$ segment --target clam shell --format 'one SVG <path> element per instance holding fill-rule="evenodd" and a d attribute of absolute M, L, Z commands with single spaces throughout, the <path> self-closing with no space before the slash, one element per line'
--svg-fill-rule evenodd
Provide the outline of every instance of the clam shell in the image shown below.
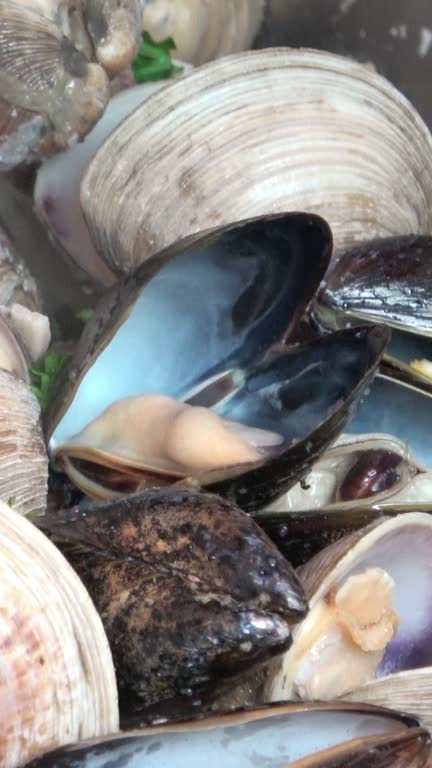
<path fill-rule="evenodd" d="M 335 587 L 342 589 L 348 579 L 365 573 L 370 569 L 379 569 L 394 580 L 393 606 L 400 621 L 395 633 L 386 643 L 382 659 L 377 663 L 376 678 L 356 687 L 350 683 L 349 675 L 341 682 L 346 689 L 339 694 L 354 699 L 368 692 L 368 700 L 373 701 L 373 691 L 377 691 L 377 700 L 390 706 L 404 706 L 415 715 L 418 711 L 419 696 L 416 682 L 421 671 L 424 679 L 421 707 L 421 718 L 430 725 L 432 721 L 432 682 L 430 650 L 430 638 L 432 630 L 429 613 L 430 597 L 428 593 L 430 561 L 430 549 L 432 542 L 432 519 L 430 515 L 412 512 L 389 519 L 376 520 L 364 529 L 355 532 L 329 546 L 317 555 L 299 571 L 309 601 L 310 611 L 307 617 L 293 632 L 293 645 L 280 662 L 276 662 L 270 671 L 265 696 L 274 701 L 290 695 L 307 695 L 307 688 L 297 688 L 295 682 L 299 674 L 299 666 L 303 651 L 318 628 L 320 606 L 326 603 Z"/>
<path fill-rule="evenodd" d="M 249 48 L 260 28 L 264 12 L 265 0 L 206 0 L 152 0 L 146 4 L 144 15 L 144 28 L 158 41 L 172 36 L 176 45 L 176 54 L 181 59 L 199 65 L 217 58 Z"/>
<path fill-rule="evenodd" d="M 40 408 L 37 400 L 26 383 L 7 371 L 0 369 L 0 498 L 5 501 L 9 500 L 15 511 L 25 515 L 30 513 L 41 514 L 45 511 L 47 498 L 48 466 L 48 459 L 42 429 Z"/>
<path fill-rule="evenodd" d="M 33 311 L 40 311 L 42 306 L 42 300 L 36 282 L 8 236 L 0 222 L 0 305 L 8 305 L 18 303 Z"/>
<path fill-rule="evenodd" d="M 432 232 L 432 139 L 424 123 L 406 99 L 383 78 L 354 62 L 334 55 L 308 50 L 274 49 L 224 57 L 170 84 L 140 107 L 106 141 L 90 165 L 82 183 L 81 202 L 95 246 L 114 271 L 127 272 L 178 240 L 226 223 L 268 213 L 290 210 L 318 213 L 330 223 L 337 250 L 359 241 L 392 235 Z M 405 192 L 396 194 L 403 177 Z"/>
<path fill-rule="evenodd" d="M 32 113 L 40 118 L 37 122 L 23 114 L 10 122 L 9 129 L 22 134 L 18 139 L 15 135 L 6 145 L 6 150 L 11 142 L 15 150 L 15 159 L 7 161 L 9 169 L 12 162 L 22 160 L 29 154 L 46 153 L 53 149 L 66 146 L 71 141 L 86 135 L 103 112 L 110 96 L 108 78 L 101 67 L 88 61 L 48 18 L 9 0 L 0 0 L 0 99 L 2 104 Z"/>
<path fill-rule="evenodd" d="M 77 576 L 58 551 L 31 523 L 0 501 L 0 587 L 2 611 L 1 641 L 2 651 L 2 676 L 0 684 L 0 705 L 2 721 L 2 736 L 0 746 L 0 765 L 4 768 L 15 768 L 48 750 L 84 738 L 91 738 L 112 733 L 118 728 L 117 692 L 111 655 L 101 622 L 89 597 Z"/>
<path fill-rule="evenodd" d="M 355 766 L 361 768 L 423 768 L 430 755 L 430 738 L 426 731 L 417 727 L 415 722 L 389 711 L 364 705 L 312 704 L 306 707 L 294 704 L 281 704 L 270 708 L 229 713 L 196 722 L 190 722 L 156 727 L 120 734 L 114 739 L 83 744 L 48 755 L 31 763 L 30 768 L 62 768 L 68 766 L 79 768 L 107 768 L 116 765 L 132 768 L 142 765 L 153 768 L 196 768 L 202 765 L 203 754 L 210 768 L 253 768 L 258 765 L 268 768 L 348 768 Z"/>
<path fill-rule="evenodd" d="M 35 211 L 48 230 L 55 243 L 73 263 L 99 283 L 107 287 L 113 285 L 115 277 L 93 245 L 81 209 L 79 197 L 81 180 L 87 166 L 97 150 L 116 127 L 147 98 L 165 85 L 165 81 L 157 81 L 121 91 L 111 99 L 104 114 L 83 142 L 75 145 L 45 162 L 38 171 L 34 192 Z"/>

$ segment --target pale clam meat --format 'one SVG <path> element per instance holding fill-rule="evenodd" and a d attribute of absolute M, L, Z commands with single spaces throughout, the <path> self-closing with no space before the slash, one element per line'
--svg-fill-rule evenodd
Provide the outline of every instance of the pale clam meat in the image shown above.
<path fill-rule="evenodd" d="M 403 707 L 419 715 L 427 726 L 432 726 L 432 675 L 430 603 L 430 579 L 432 535 L 432 517 L 426 514 L 411 512 L 389 519 L 385 518 L 338 541 L 318 554 L 299 571 L 309 600 L 310 610 L 305 620 L 293 631 L 293 647 L 270 669 L 265 696 L 269 701 L 292 697 L 306 700 L 317 699 L 324 700 L 346 695 L 358 701 L 371 684 L 368 700 L 372 700 L 375 684 L 381 702 L 396 708 Z M 423 696 L 418 699 L 417 682 L 421 674 L 423 678 Z"/>
<path fill-rule="evenodd" d="M 162 40 L 167 37 L 173 38 L 177 49 L 176 55 L 181 59 L 199 65 L 216 58 L 247 49 L 250 47 L 261 25 L 264 13 L 265 0 L 190 0 L 147 0 L 144 15 L 144 27 L 157 40 Z"/>
<path fill-rule="evenodd" d="M 0 632 L 2 645 L 0 695 L 2 726 L 0 761 L 1 768 L 17 768 L 30 759 L 51 749 L 77 740 L 110 734 L 118 729 L 117 691 L 111 655 L 101 622 L 86 591 L 75 573 L 55 547 L 28 521 L 0 501 L 0 584 L 2 619 Z"/>
<path fill-rule="evenodd" d="M 249 217 L 290 210 L 317 213 L 326 218 L 333 232 L 336 251 L 356 242 L 381 236 L 432 232 L 432 140 L 426 126 L 406 99 L 386 80 L 353 61 L 327 53 L 308 50 L 275 49 L 235 55 L 213 62 L 170 84 L 139 107 L 102 145 L 84 176 L 81 191 L 82 206 L 95 246 L 115 272 L 128 272 L 158 252 L 195 233 Z M 404 195 L 395 194 L 401 177 L 405 180 Z"/>

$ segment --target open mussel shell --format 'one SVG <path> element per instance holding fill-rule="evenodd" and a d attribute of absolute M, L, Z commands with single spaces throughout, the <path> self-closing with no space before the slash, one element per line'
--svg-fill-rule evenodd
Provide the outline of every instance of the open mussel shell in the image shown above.
<path fill-rule="evenodd" d="M 293 630 L 293 646 L 280 660 L 271 663 L 265 697 L 270 700 L 294 697 L 304 700 L 324 700 L 346 695 L 361 700 L 362 692 L 370 688 L 369 701 L 373 696 L 373 685 L 377 686 L 379 701 L 397 708 L 404 707 L 420 717 L 426 725 L 432 725 L 432 686 L 430 596 L 430 579 L 432 532 L 432 519 L 430 515 L 412 512 L 388 519 L 383 519 L 338 541 L 320 552 L 299 571 L 309 601 L 310 611 L 305 620 Z M 421 669 L 423 695 L 419 699 L 417 683 Z"/>
<path fill-rule="evenodd" d="M 262 22 L 265 2 L 261 0 L 210 0 L 205 3 L 200 0 L 152 0 L 146 4 L 144 16 L 144 27 L 155 40 L 163 40 L 169 37 L 174 39 L 176 46 L 176 55 L 181 59 L 199 65 L 216 58 L 249 48 L 258 32 Z"/>
<path fill-rule="evenodd" d="M 273 768 L 348 768 L 422 768 L 430 757 L 430 737 L 414 720 L 390 711 L 365 705 L 311 704 L 306 707 L 294 704 L 281 704 L 267 708 L 226 714 L 196 722 L 189 722 L 121 733 L 112 739 L 84 744 L 49 754 L 31 763 L 31 768 L 71 767 L 78 768 L 108 768 L 115 765 L 132 768 L 144 765 L 148 768 L 195 768 L 202 765 L 203 755 L 207 764 L 213 768 L 223 765 L 227 768 L 253 768 L 258 765 Z"/>
<path fill-rule="evenodd" d="M 15 768 L 48 750 L 77 740 L 110 734 L 118 729 L 118 710 L 115 674 L 109 646 L 99 617 L 85 589 L 76 574 L 52 543 L 27 520 L 0 501 L 0 589 L 2 612 L 0 635 L 2 672 L 0 686 L 1 731 L 0 764 L 3 768 Z"/>
<path fill-rule="evenodd" d="M 81 203 L 95 246 L 115 272 L 128 272 L 156 253 L 186 237 L 232 221 L 284 210 L 306 211 L 323 216 L 331 225 L 337 251 L 358 241 L 389 235 L 432 232 L 432 141 L 426 126 L 406 99 L 382 77 L 349 59 L 322 52 L 308 50 L 272 49 L 227 56 L 175 81 L 146 101 L 105 142 L 90 165 L 82 182 Z M 403 197 L 394 198 L 401 177 L 407 185 Z"/>
<path fill-rule="evenodd" d="M 395 329 L 389 350 L 383 362 L 381 374 L 387 378 L 396 380 L 400 384 L 432 395 L 432 306 L 430 298 L 432 294 L 432 237 L 408 236 L 373 240 L 347 250 L 340 255 L 326 276 L 316 309 L 315 315 L 321 325 L 332 329 L 344 327 L 348 324 L 367 321 L 384 323 Z"/>
<path fill-rule="evenodd" d="M 255 522 L 238 508 L 217 496 L 176 488 L 150 490 L 107 505 L 56 512 L 36 521 L 62 549 L 86 586 L 103 621 L 113 654 L 120 690 L 128 697 L 134 696 L 146 705 L 193 694 L 241 673 L 288 647 L 290 643 L 290 624 L 298 621 L 307 611 L 302 588 L 293 569 Z"/>
<path fill-rule="evenodd" d="M 347 510 L 365 506 L 384 507 L 388 505 L 413 503 L 432 502 L 432 473 L 419 463 L 412 453 L 408 444 L 391 435 L 379 434 L 344 434 L 319 458 L 306 478 L 268 508 L 269 513 L 310 511 L 314 509 L 322 509 L 325 513 L 339 509 Z"/>
<path fill-rule="evenodd" d="M 80 343 L 77 359 L 69 374 L 69 392 L 60 392 L 60 405 L 50 429 L 52 455 L 81 489 L 95 497 L 110 498 L 151 485 L 167 485 L 190 478 L 219 492 L 221 482 L 232 499 L 241 499 L 242 508 L 255 504 L 262 505 L 294 483 L 320 453 L 338 436 L 355 408 L 366 385 L 373 376 L 388 339 L 388 331 L 370 328 L 344 332 L 291 349 L 300 321 L 324 274 L 331 254 L 331 236 L 322 219 L 301 213 L 257 219 L 203 235 L 200 242 L 184 243 L 142 266 L 135 275 L 115 287 L 99 306 Z"/>

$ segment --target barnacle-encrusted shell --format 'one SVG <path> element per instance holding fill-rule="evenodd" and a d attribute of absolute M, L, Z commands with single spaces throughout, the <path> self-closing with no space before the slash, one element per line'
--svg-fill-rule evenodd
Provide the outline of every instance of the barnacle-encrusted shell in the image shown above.
<path fill-rule="evenodd" d="M 331 54 L 307 50 L 274 49 L 235 55 L 212 63 L 171 84 L 145 102 L 110 136 L 96 155 L 83 179 L 81 197 L 84 213 L 97 249 L 104 254 L 113 271 L 130 271 L 147 258 L 187 236 L 237 220 L 289 210 L 319 213 L 332 227 L 336 249 L 372 237 L 432 232 L 432 139 L 424 123 L 409 103 L 389 82 L 355 62 Z"/>
<path fill-rule="evenodd" d="M 0 630 L 1 659 L 0 700 L 1 723 L 0 762 L 1 768 L 16 768 L 30 759 L 51 749 L 80 739 L 110 734 L 118 729 L 117 691 L 111 655 L 101 622 L 86 591 L 75 573 L 55 547 L 28 521 L 0 501 L 0 598 L 2 618 Z"/>
<path fill-rule="evenodd" d="M 264 0 L 147 0 L 144 16 L 144 27 L 158 41 L 170 36 L 174 39 L 179 58 L 199 65 L 216 58 L 249 48 L 261 25 L 264 9 Z"/>

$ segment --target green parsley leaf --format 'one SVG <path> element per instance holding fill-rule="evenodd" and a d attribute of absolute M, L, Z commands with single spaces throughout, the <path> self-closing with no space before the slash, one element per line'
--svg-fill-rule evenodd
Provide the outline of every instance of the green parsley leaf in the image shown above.
<path fill-rule="evenodd" d="M 8 499 L 7 503 L 10 508 L 14 508 L 13 507 L 16 503 L 16 496 L 12 496 Z"/>
<path fill-rule="evenodd" d="M 48 410 L 52 402 L 55 387 L 58 377 L 71 358 L 57 353 L 50 353 L 42 362 L 39 368 L 33 367 L 30 370 L 30 378 L 32 386 L 32 391 L 38 399 L 42 413 Z"/>
<path fill-rule="evenodd" d="M 80 311 L 79 311 L 77 315 L 78 319 L 85 323 L 89 320 L 90 320 L 94 313 L 94 310 L 91 308 L 85 308 Z"/>
<path fill-rule="evenodd" d="M 132 64 L 132 70 L 137 83 L 167 79 L 178 73 L 182 72 L 183 68 L 177 66 L 172 62 L 171 53 L 176 47 L 172 38 L 167 38 L 160 42 L 154 41 L 148 32 L 144 31 L 142 35 L 142 43 L 137 56 Z"/>

